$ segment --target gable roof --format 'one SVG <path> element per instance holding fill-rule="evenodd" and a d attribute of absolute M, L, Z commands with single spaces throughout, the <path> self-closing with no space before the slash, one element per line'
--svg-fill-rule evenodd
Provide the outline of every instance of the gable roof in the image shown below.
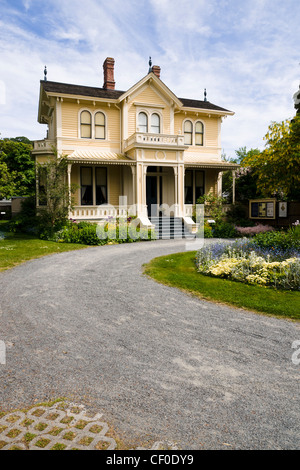
<path fill-rule="evenodd" d="M 105 89 L 103 88 L 86 86 L 41 80 L 41 85 L 46 93 L 64 95 L 82 96 L 94 98 L 106 99 L 118 101 L 122 101 L 127 96 L 146 82 L 149 78 L 148 75 L 127 91 Z M 234 114 L 233 112 L 209 102 L 210 101 L 205 101 L 183 98 L 177 98 L 172 91 L 168 89 L 165 84 L 152 73 L 151 74 L 151 78 L 158 82 L 172 98 L 175 99 L 178 105 L 182 104 L 182 108 L 188 108 L 208 110 L 217 112 L 219 111 L 223 113 Z"/>

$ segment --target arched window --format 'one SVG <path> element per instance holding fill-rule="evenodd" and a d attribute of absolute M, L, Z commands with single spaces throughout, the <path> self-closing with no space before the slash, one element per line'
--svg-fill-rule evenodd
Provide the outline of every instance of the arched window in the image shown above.
<path fill-rule="evenodd" d="M 204 131 L 204 127 L 202 122 L 198 121 L 195 125 L 195 145 L 198 145 L 203 146 L 203 139 Z"/>
<path fill-rule="evenodd" d="M 146 113 L 142 112 L 140 112 L 138 116 L 138 123 L 139 131 L 142 132 L 148 132 L 148 117 Z"/>
<path fill-rule="evenodd" d="M 91 127 L 92 118 L 90 112 L 86 111 L 82 111 L 80 117 L 81 137 L 84 138 L 91 138 L 92 136 L 92 125 Z"/>
<path fill-rule="evenodd" d="M 188 120 L 189 121 L 185 121 L 184 126 L 184 143 L 187 145 L 192 145 L 193 127 L 193 126 L 192 122 Z"/>
<path fill-rule="evenodd" d="M 95 138 L 98 139 L 105 139 L 105 115 L 101 112 L 97 112 L 95 115 Z"/>
<path fill-rule="evenodd" d="M 160 133 L 160 116 L 158 114 L 154 113 L 151 117 L 151 133 Z"/>

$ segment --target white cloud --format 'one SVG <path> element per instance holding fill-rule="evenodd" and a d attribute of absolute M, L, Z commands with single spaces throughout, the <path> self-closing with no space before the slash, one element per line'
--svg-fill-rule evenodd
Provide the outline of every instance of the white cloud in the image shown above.
<path fill-rule="evenodd" d="M 45 127 L 36 123 L 39 88 L 39 80 L 43 78 L 43 68 L 47 64 L 49 80 L 96 86 L 103 86 L 102 64 L 107 55 L 116 59 L 115 71 L 116 87 L 125 91 L 148 72 L 148 56 L 152 55 L 153 63 L 162 67 L 161 78 L 179 97 L 203 99 L 203 92 L 206 87 L 209 101 L 236 112 L 235 116 L 227 119 L 223 125 L 223 147 L 226 153 L 231 154 L 241 146 L 260 147 L 264 146 L 263 137 L 271 120 L 284 120 L 294 114 L 292 97 L 299 85 L 298 49 L 299 41 L 298 19 L 300 11 L 298 0 L 291 0 L 287 3 L 280 0 L 254 0 L 243 2 L 236 0 L 122 0 L 111 0 L 107 2 L 97 0 L 49 0 L 46 4 L 36 0 L 23 0 L 24 9 L 15 9 L 8 2 L 2 10 L 0 45 L 0 62 L 6 66 L 1 69 L 0 80 L 6 87 L 5 104 L 0 105 L 0 131 L 2 136 L 25 135 L 33 139 L 44 137 Z"/>

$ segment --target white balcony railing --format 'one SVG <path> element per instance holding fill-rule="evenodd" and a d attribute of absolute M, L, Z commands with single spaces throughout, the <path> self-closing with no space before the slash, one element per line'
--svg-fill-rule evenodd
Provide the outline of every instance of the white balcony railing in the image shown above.
<path fill-rule="evenodd" d="M 147 146 L 156 147 L 171 147 L 175 148 L 184 146 L 184 136 L 176 135 L 157 134 L 137 132 L 134 134 L 125 141 L 125 149 L 132 147 L 138 146 L 142 146 L 149 147 Z"/>
<path fill-rule="evenodd" d="M 52 140 L 44 139 L 42 140 L 34 141 L 33 150 L 35 152 L 53 152 L 53 147 L 55 146 L 55 142 Z"/>

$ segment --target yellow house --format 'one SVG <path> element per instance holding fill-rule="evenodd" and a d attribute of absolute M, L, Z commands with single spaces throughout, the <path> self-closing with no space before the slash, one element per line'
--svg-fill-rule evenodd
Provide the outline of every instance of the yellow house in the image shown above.
<path fill-rule="evenodd" d="M 60 155 L 68 156 L 68 182 L 77 184 L 79 188 L 75 196 L 75 205 L 69 217 L 74 219 L 98 221 L 109 216 L 117 217 L 124 214 L 135 215 L 142 226 L 151 226 L 155 216 L 170 215 L 182 219 L 187 226 L 193 226 L 191 218 L 193 207 L 199 196 L 211 192 L 221 196 L 222 188 L 222 172 L 229 169 L 233 171 L 239 166 L 221 161 L 221 123 L 224 118 L 235 113 L 206 101 L 178 98 L 160 78 L 160 67 L 150 64 L 149 73 L 127 91 L 116 91 L 114 77 L 114 58 L 107 58 L 103 65 L 104 83 L 102 88 L 98 88 L 53 82 L 45 78 L 40 84 L 38 122 L 48 125 L 47 139 L 34 142 L 34 153 L 37 162 L 42 162 L 52 154 L 54 146 Z"/>

